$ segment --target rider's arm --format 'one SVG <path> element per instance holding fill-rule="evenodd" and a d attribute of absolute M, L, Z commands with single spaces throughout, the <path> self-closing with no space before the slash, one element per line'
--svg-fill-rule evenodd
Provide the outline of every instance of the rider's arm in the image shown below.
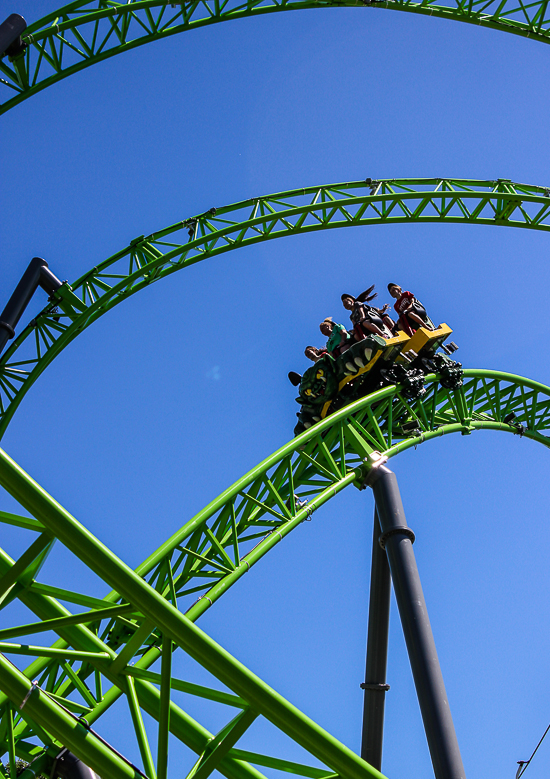
<path fill-rule="evenodd" d="M 346 329 L 342 326 L 340 333 L 340 341 L 339 346 L 341 346 L 347 341 L 348 337 L 348 333 Z"/>

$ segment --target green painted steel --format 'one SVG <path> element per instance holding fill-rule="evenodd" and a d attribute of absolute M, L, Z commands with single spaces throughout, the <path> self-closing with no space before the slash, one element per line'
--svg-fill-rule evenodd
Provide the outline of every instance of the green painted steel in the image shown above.
<path fill-rule="evenodd" d="M 463 388 L 451 391 L 441 386 L 436 375 L 427 377 L 427 394 L 414 401 L 405 399 L 397 386 L 386 387 L 328 417 L 271 455 L 195 516 L 132 573 L 3 455 L 0 461 L 0 481 L 36 519 L 37 525 L 14 525 L 24 531 L 57 538 L 116 589 L 99 604 L 85 594 L 50 588 L 23 570 L 14 581 L 2 606 L 16 596 L 39 618 L 34 630 L 43 631 L 54 625 L 59 638 L 53 648 L 34 646 L 23 650 L 38 657 L 25 672 L 27 679 L 37 679 L 44 695 L 94 724 L 128 690 L 127 679 L 134 680 L 134 718 L 144 754 L 155 754 L 135 715 L 140 707 L 163 725 L 159 737 L 166 744 L 167 729 L 199 755 L 196 771 L 206 775 L 214 766 L 230 779 L 261 779 L 261 774 L 244 760 L 314 779 L 326 779 L 335 770 L 343 776 L 375 775 L 301 715 L 219 648 L 192 624 L 234 583 L 301 522 L 312 518 L 314 511 L 350 484 L 361 487 L 371 463 L 383 456 L 390 457 L 435 437 L 457 432 L 466 435 L 482 429 L 502 430 L 550 446 L 550 388 L 528 379 L 494 371 L 466 370 Z M 161 650 L 173 641 L 211 670 L 215 678 L 227 684 L 231 693 L 170 677 L 170 687 L 226 706 L 228 725 L 215 738 L 167 696 L 167 661 Z M 256 755 L 238 749 L 229 736 L 235 708 L 269 717 L 328 765 L 326 769 L 293 764 L 270 755 Z M 12 720 L 15 752 L 26 759 L 43 753 L 40 745 L 28 747 L 34 733 L 51 752 L 62 738 L 44 729 L 37 714 L 32 720 Z M 3 682 L 11 684 L 8 665 L 0 672 L 0 712 L 6 722 L 20 701 Z M 27 627 L 0 630 L 0 651 L 21 654 L 21 644 L 11 645 L 4 639 L 29 632 Z M 55 592 L 69 607 L 90 600 L 91 612 L 74 616 L 49 592 Z M 5 577 L 16 565 L 6 553 L 0 552 L 0 576 Z M 405 435 L 402 424 L 415 420 L 418 430 Z M 148 669 L 162 657 L 161 674 Z M 93 755 L 86 753 L 92 767 L 99 766 Z M 114 774 L 105 768 L 102 755 L 104 779 Z M 98 676 L 110 686 L 103 692 Z M 1 751 L 10 751 L 5 736 Z M 77 751 L 79 743 L 66 741 Z M 64 730 L 62 739 L 74 738 Z M 5 520 L 13 525 L 11 513 Z"/>
<path fill-rule="evenodd" d="M 88 2 L 72 2 L 28 26 L 23 37 L 28 49 L 12 60 L 0 62 L 4 95 L 0 113 L 5 111 L 48 86 L 95 63 L 149 42 L 214 23 L 284 11 L 321 8 L 352 7 L 365 12 L 367 8 L 380 8 L 440 17 L 487 27 L 545 42 L 550 41 L 550 13 L 547 0 L 525 3 L 519 0 L 416 0 L 259 0 L 192 0 L 183 3 L 158 0 L 129 0 L 125 2 L 110 0 L 88 0 Z"/>
<path fill-rule="evenodd" d="M 95 267 L 70 285 L 61 286 L 53 304 L 47 306 L 17 337 L 0 358 L 0 437 L 26 392 L 55 356 L 88 326 L 128 297 L 158 280 L 197 262 L 259 242 L 314 231 L 346 227 L 404 223 L 448 223 L 492 225 L 550 231 L 550 189 L 514 183 L 507 180 L 485 181 L 458 179 L 393 179 L 370 182 L 360 181 L 298 189 L 243 201 L 190 217 L 150 235 L 135 238 L 129 245 Z"/>
<path fill-rule="evenodd" d="M 197 627 L 173 605 L 100 542 L 37 484 L 12 460 L 0 449 L 0 484 L 30 513 L 42 522 L 51 535 L 56 537 L 102 579 L 117 588 L 141 613 L 196 661 L 244 699 L 254 712 L 261 714 L 344 779 L 383 779 L 382 775 L 279 695 Z M 111 751 L 111 763 L 104 760 L 99 765 L 99 757 L 108 749 L 99 741 L 101 748 L 93 752 L 93 736 L 85 742 L 86 728 L 64 713 L 60 706 L 39 689 L 34 695 L 25 676 L 0 657 L 0 686 L 20 708 L 30 688 L 30 713 L 41 728 L 46 731 L 59 715 L 60 740 L 107 779 L 129 774 L 120 772 L 120 757 L 116 766 L 112 764 L 117 756 Z M 139 702 L 132 677 L 127 677 L 127 688 L 134 724 L 147 774 L 152 779 L 156 779 L 147 737 L 141 716 Z M 73 725 L 61 731 L 63 715 Z M 206 762 L 214 758 L 214 751 L 201 757 Z M 211 770 L 224 758 L 221 754 Z M 73 670 L 73 683 L 78 678 Z M 82 743 L 86 743 L 85 753 Z"/>
<path fill-rule="evenodd" d="M 0 653 L 0 687 L 12 701 L 16 701 L 22 717 L 32 720 L 35 732 L 55 732 L 58 742 L 53 741 L 59 751 L 64 744 L 71 744 L 75 753 L 79 754 L 83 761 L 93 763 L 97 770 L 107 776 L 135 779 L 135 771 L 119 756 L 107 747 L 58 703 L 42 691 L 31 686 L 28 679 Z M 11 720 L 12 711 L 8 713 Z M 24 709 L 20 708 L 24 701 Z"/>
<path fill-rule="evenodd" d="M 281 448 L 197 514 L 133 572 L 97 540 L 0 450 L 0 483 L 35 519 L 0 511 L 0 522 L 37 536 L 16 561 L 0 549 L 0 610 L 18 597 L 37 621 L 0 630 L 0 749 L 14 774 L 16 756 L 32 762 L 45 773 L 61 747 L 67 746 L 105 778 L 138 777 L 140 772 L 90 729 L 124 696 L 148 779 L 167 779 L 170 733 L 199 756 L 187 779 L 207 779 L 215 769 L 229 779 L 265 779 L 255 765 L 314 779 L 360 779 L 383 776 L 285 700 L 193 624 L 219 597 L 320 506 L 352 484 L 361 489 L 371 464 L 442 435 L 488 429 L 505 431 L 550 446 L 550 388 L 526 379 L 492 371 L 467 370 L 463 388 L 451 391 L 441 386 L 437 376 L 427 377 L 428 391 L 420 400 L 407 400 L 397 387 L 388 387 L 339 411 Z M 54 301 L 21 332 L 0 360 L 0 437 L 25 394 L 46 367 L 85 328 L 131 294 L 172 273 L 206 258 L 261 241 L 316 230 L 358 225 L 435 222 L 484 224 L 550 230 L 550 190 L 501 180 L 403 179 L 345 183 L 290 191 L 246 201 L 193 216 L 146 237 L 141 236 L 72 284 L 63 286 Z M 550 38 L 549 1 L 483 0 L 370 0 L 193 0 L 179 4 L 160 0 L 93 0 L 71 3 L 28 27 L 23 38 L 27 49 L 17 57 L 0 60 L 1 113 L 48 86 L 95 63 L 148 42 L 213 23 L 279 11 L 333 7 L 382 8 L 412 12 L 476 24 L 548 42 Z M 40 582 L 42 565 L 58 540 L 114 589 L 103 599 Z M 259 715 L 268 719 L 325 765 L 324 769 L 238 749 L 238 741 Z M 225 726 L 213 735 L 171 699 L 174 691 L 215 702 L 226 711 Z M 184 651 L 231 691 L 194 684 L 172 675 L 172 653 Z M 9 641 L 49 631 L 60 636 L 53 647 Z M 159 723 L 156 750 L 144 723 L 143 711 Z M 24 673 L 7 659 L 8 655 L 36 657 Z M 415 421 L 417 430 L 404 434 L 403 423 Z M 160 660 L 160 674 L 152 668 Z"/>

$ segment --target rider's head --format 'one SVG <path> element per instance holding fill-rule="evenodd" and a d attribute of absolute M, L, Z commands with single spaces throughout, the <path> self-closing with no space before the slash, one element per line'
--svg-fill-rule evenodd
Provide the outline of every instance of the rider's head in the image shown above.
<path fill-rule="evenodd" d="M 306 357 L 314 362 L 316 362 L 319 358 L 319 351 L 316 347 L 312 346 L 307 346 L 305 349 L 304 353 Z"/>
<path fill-rule="evenodd" d="M 388 286 L 388 290 L 390 294 L 393 298 L 397 299 L 401 296 L 402 292 L 402 288 L 398 285 L 393 283 L 389 283 Z"/>
<path fill-rule="evenodd" d="M 334 327 L 334 323 L 331 317 L 327 317 L 319 326 L 321 333 L 327 337 L 330 336 Z"/>
<path fill-rule="evenodd" d="M 346 310 L 352 310 L 354 306 L 355 302 L 355 298 L 352 296 L 348 294 L 342 294 L 341 298 L 343 305 Z"/>

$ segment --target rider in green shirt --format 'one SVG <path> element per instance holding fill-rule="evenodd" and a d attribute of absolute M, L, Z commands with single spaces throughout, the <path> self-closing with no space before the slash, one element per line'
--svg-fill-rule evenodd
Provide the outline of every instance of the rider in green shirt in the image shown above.
<path fill-rule="evenodd" d="M 328 317 L 319 325 L 321 333 L 328 338 L 326 346 L 327 351 L 334 357 L 338 356 L 350 347 L 346 345 L 351 341 L 350 335 L 342 324 L 334 323 L 331 317 Z"/>

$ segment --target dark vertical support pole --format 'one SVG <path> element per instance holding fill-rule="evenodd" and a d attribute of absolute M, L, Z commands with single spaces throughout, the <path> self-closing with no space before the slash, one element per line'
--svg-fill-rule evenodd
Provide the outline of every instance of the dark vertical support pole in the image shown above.
<path fill-rule="evenodd" d="M 381 532 L 377 511 L 375 509 L 373 539 L 369 609 L 366 665 L 364 689 L 364 706 L 361 757 L 378 770 L 381 771 L 385 699 L 385 694 L 389 687 L 386 683 L 386 677 L 391 585 L 391 576 L 386 554 L 379 543 Z"/>
<path fill-rule="evenodd" d="M 9 339 L 15 336 L 15 327 L 39 285 L 51 296 L 63 284 L 49 269 L 46 261 L 40 258 L 34 257 L 30 263 L 0 316 L 0 353 Z"/>
<path fill-rule="evenodd" d="M 465 774 L 427 611 L 412 545 L 414 535 L 407 525 L 395 474 L 384 465 L 372 469 L 367 482 L 373 488 L 381 529 L 380 545 L 385 546 L 415 684 L 436 779 L 464 779 Z"/>

